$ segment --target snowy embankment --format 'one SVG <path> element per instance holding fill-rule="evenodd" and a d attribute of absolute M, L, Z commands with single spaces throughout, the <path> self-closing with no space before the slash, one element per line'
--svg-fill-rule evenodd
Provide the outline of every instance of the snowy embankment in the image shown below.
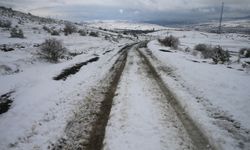
<path fill-rule="evenodd" d="M 249 119 L 250 110 L 249 112 L 250 103 L 249 99 L 250 95 L 249 91 L 250 87 L 249 80 L 250 82 L 250 75 L 246 72 L 235 69 L 228 68 L 227 65 L 217 65 L 211 64 L 209 60 L 205 60 L 191 54 L 176 50 L 172 50 L 168 48 L 161 46 L 158 41 L 151 41 L 148 45 L 148 49 L 140 50 L 145 53 L 159 73 L 166 84 L 176 95 L 187 112 L 199 126 L 203 132 L 207 135 L 212 143 L 217 147 L 221 149 L 248 149 L 250 145 L 250 125 Z M 193 44 L 185 44 L 186 39 L 184 38 L 180 40 L 183 48 Z M 170 50 L 170 52 L 164 52 L 159 50 Z M 230 43 L 222 43 L 222 45 L 230 45 Z M 236 43 L 242 41 L 234 41 Z M 193 41 L 190 38 L 189 41 Z M 231 49 L 235 49 L 232 46 Z"/>

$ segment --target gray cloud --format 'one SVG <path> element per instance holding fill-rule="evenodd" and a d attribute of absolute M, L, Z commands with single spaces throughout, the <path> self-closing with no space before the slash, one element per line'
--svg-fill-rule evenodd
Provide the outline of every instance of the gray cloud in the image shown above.
<path fill-rule="evenodd" d="M 174 18 L 181 19 L 200 18 L 210 18 L 214 17 L 215 18 L 219 11 L 222 0 L 155 0 L 1 0 L 0 5 L 1 5 L 24 11 L 33 13 L 38 15 L 55 17 L 56 16 L 60 18 L 66 19 L 70 17 L 76 20 L 87 19 L 119 19 L 142 20 L 163 19 Z M 250 0 L 224 0 L 225 6 L 226 16 L 230 17 L 245 16 L 250 14 Z"/>

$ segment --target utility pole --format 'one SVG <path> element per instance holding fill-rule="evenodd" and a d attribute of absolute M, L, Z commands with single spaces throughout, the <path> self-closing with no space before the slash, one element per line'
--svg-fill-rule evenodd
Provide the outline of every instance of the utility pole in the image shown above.
<path fill-rule="evenodd" d="M 222 26 L 221 28 L 223 15 L 224 7 L 224 2 L 222 2 L 221 10 L 220 19 L 219 25 L 218 34 L 221 34 L 221 30 Z"/>

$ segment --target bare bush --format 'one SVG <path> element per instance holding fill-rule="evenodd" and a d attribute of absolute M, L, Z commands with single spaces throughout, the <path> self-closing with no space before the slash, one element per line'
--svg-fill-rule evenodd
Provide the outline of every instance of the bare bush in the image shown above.
<path fill-rule="evenodd" d="M 7 20 L 0 20 L 0 27 L 5 28 L 11 28 L 11 23 L 12 25 L 11 21 Z"/>
<path fill-rule="evenodd" d="M 66 35 L 71 34 L 78 31 L 77 30 L 77 29 L 75 25 L 71 23 L 66 23 L 64 29 L 65 36 Z"/>
<path fill-rule="evenodd" d="M 11 38 L 24 38 L 24 35 L 22 30 L 17 28 L 13 28 L 10 30 L 10 34 Z"/>
<path fill-rule="evenodd" d="M 66 49 L 63 45 L 61 41 L 54 39 L 46 39 L 44 43 L 41 44 L 40 50 L 38 54 L 43 58 L 51 62 L 58 62 L 59 59 L 63 57 L 66 53 Z"/>
<path fill-rule="evenodd" d="M 98 32 L 93 32 L 93 31 L 89 33 L 89 36 L 98 37 L 99 36 Z"/>
<path fill-rule="evenodd" d="M 241 55 L 242 55 L 247 58 L 250 58 L 250 48 L 242 48 L 242 50 L 241 48 L 239 52 L 240 54 Z"/>
<path fill-rule="evenodd" d="M 173 48 L 173 49 L 177 49 L 179 44 L 179 39 L 178 38 L 171 35 L 169 36 L 168 36 L 163 39 L 158 39 L 158 40 L 162 45 Z"/>

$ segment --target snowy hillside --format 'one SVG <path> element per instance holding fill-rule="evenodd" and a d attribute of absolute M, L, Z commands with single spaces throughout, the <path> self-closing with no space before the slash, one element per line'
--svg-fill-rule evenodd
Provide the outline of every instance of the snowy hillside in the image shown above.
<path fill-rule="evenodd" d="M 67 21 L 43 18 L 0 7 L 0 146 L 0 150 L 42 150 L 46 149 L 61 150 L 129 150 L 165 150 L 196 149 L 249 150 L 250 144 L 250 103 L 249 99 L 250 81 L 250 36 L 242 32 L 217 34 L 188 28 L 171 28 L 150 24 L 121 21 L 101 21 L 81 24 Z M 225 24 L 225 26 L 237 28 L 236 22 Z M 244 27 L 248 28 L 247 22 Z"/>

